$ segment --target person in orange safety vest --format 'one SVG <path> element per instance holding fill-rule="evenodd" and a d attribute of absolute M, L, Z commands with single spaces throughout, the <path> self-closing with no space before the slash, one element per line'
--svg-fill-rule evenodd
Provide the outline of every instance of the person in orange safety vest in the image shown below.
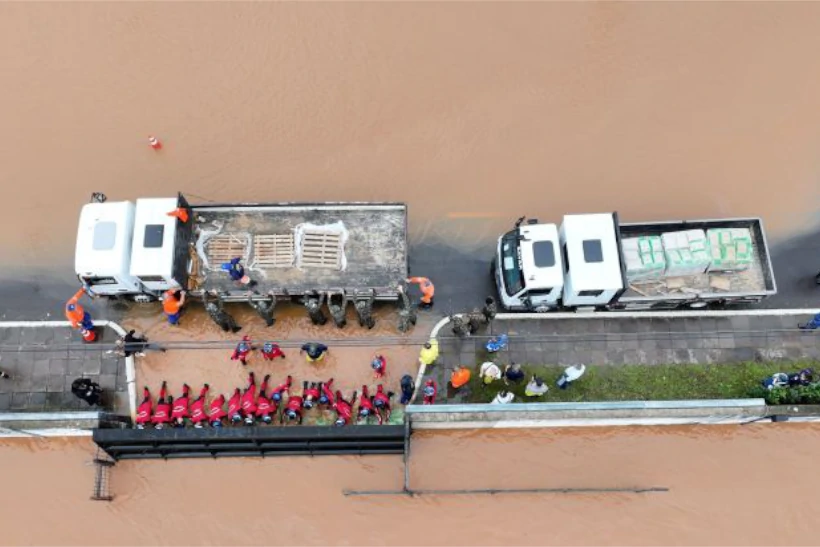
<path fill-rule="evenodd" d="M 426 309 L 433 307 L 435 289 L 433 283 L 427 277 L 411 277 L 406 279 L 406 282 L 412 284 L 418 284 L 422 294 L 419 307 Z"/>
<path fill-rule="evenodd" d="M 83 328 L 87 330 L 92 330 L 94 327 L 91 317 L 78 302 L 79 300 L 86 292 L 85 288 L 80 288 L 75 295 L 66 302 L 65 313 L 66 317 L 70 322 L 72 327 L 76 329 Z"/>

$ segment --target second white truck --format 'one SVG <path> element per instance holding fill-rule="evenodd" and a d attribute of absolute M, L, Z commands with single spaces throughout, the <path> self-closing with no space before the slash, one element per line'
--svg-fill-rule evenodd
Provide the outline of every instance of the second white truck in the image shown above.
<path fill-rule="evenodd" d="M 686 309 L 756 303 L 777 292 L 762 220 L 753 218 L 635 223 L 620 223 L 617 213 L 565 215 L 560 226 L 521 218 L 512 230 L 499 238 L 492 270 L 502 307 L 509 311 L 544 312 L 555 310 L 609 310 Z"/>

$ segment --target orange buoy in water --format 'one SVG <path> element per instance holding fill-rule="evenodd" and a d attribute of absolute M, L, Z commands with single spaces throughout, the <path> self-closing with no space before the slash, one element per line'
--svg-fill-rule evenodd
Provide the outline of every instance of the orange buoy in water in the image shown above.
<path fill-rule="evenodd" d="M 159 150 L 163 147 L 161 143 L 157 138 L 153 136 L 149 136 L 149 143 L 153 150 Z"/>

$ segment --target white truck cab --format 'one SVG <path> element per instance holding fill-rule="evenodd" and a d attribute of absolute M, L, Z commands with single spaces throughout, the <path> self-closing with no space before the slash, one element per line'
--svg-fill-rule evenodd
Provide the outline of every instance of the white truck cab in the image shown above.
<path fill-rule="evenodd" d="M 564 280 L 563 307 L 595 307 L 607 305 L 625 291 L 625 281 L 621 264 L 620 244 L 617 232 L 615 214 L 591 214 L 565 215 L 559 233 L 564 265 Z"/>
<path fill-rule="evenodd" d="M 175 278 L 175 263 L 177 228 L 177 218 L 170 215 L 178 206 L 178 198 L 145 198 L 136 200 L 130 268 L 130 275 L 138 279 L 147 291 L 156 295 L 168 289 L 181 287 Z M 183 249 L 187 251 L 187 244 Z"/>
<path fill-rule="evenodd" d="M 81 282 L 87 285 L 93 294 L 101 296 L 118 296 L 141 291 L 139 280 L 131 274 L 129 267 L 131 255 L 132 236 L 135 214 L 135 207 L 133 203 L 126 201 L 120 202 L 94 203 L 85 204 L 81 212 L 75 250 L 75 271 Z"/>
<path fill-rule="evenodd" d="M 560 252 L 558 230 L 554 224 L 538 224 L 536 220 L 531 220 L 526 224 L 517 223 L 516 228 L 499 238 L 497 252 L 497 263 L 494 271 L 501 301 L 504 308 L 519 311 L 547 311 L 559 306 L 564 282 L 563 275 L 562 257 Z"/>

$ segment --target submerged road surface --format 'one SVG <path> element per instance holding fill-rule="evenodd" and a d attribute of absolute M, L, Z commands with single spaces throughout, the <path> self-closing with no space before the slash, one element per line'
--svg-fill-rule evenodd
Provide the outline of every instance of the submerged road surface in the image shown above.
<path fill-rule="evenodd" d="M 400 489 L 403 478 L 402 457 L 348 457 L 197 460 L 122 462 L 112 470 L 111 493 L 116 497 L 112 503 L 89 501 L 93 482 L 93 445 L 88 439 L 3 441 L 0 445 L 0 503 L 3 507 L 3 544 L 36 544 L 132 545 L 209 543 L 241 545 L 328 544 L 568 545 L 657 544 L 727 545 L 816 544 L 815 502 L 820 476 L 811 472 L 820 446 L 820 425 L 754 424 L 743 426 L 601 428 L 417 434 L 412 440 L 411 487 L 418 489 L 503 488 L 588 488 L 669 487 L 668 493 L 634 494 L 532 494 L 401 497 L 345 497 L 343 489 Z M 93 526 L 78 526 L 77 522 L 93 522 Z"/>

